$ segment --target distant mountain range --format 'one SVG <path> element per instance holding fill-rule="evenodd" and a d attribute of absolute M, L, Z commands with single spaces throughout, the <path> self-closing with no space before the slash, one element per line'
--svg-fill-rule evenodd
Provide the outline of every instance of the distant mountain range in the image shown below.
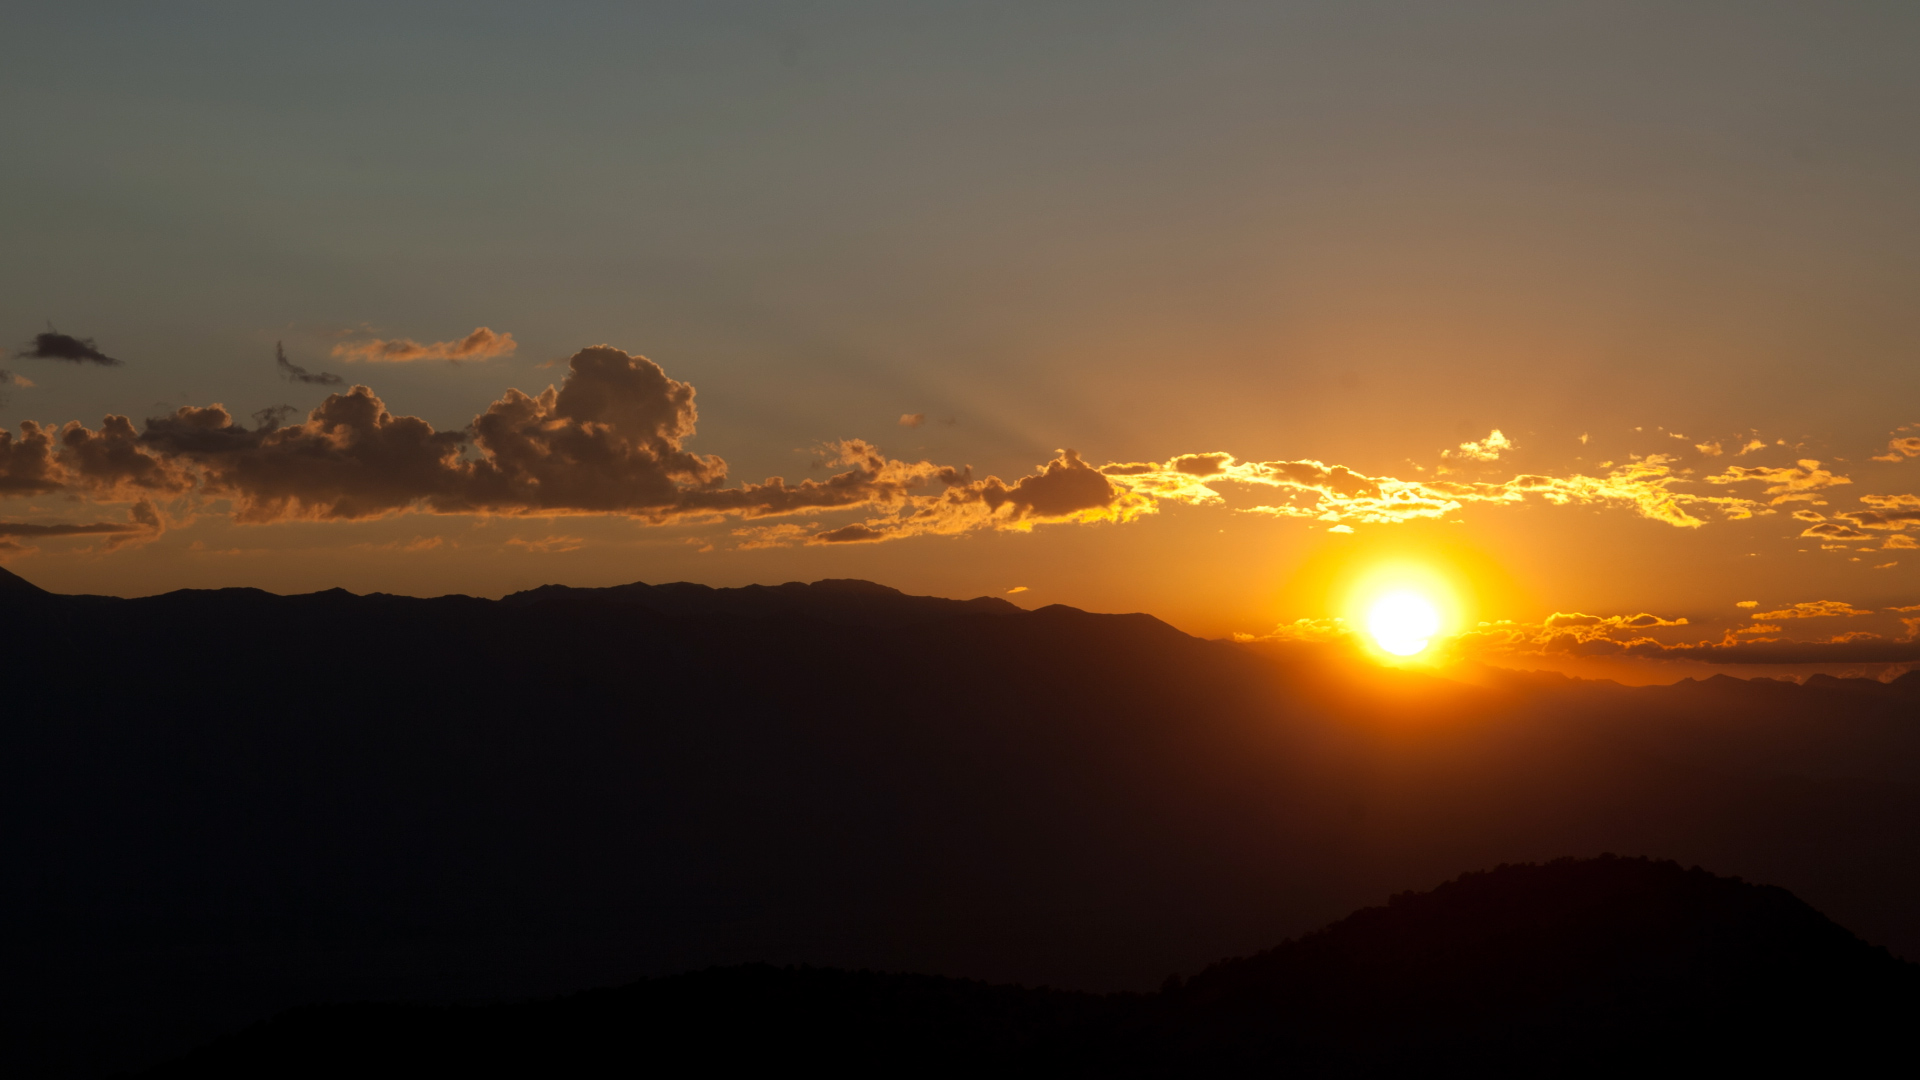
<path fill-rule="evenodd" d="M 1444 880 L 1465 868 L 1610 851 L 1660 856 L 1785 886 L 1869 941 L 1920 955 L 1920 678 L 1762 683 L 1720 678 L 1651 689 L 1491 671 L 1474 686 L 1370 665 L 1327 649 L 1200 641 L 1149 617 L 912 596 L 856 580 L 718 590 L 690 584 L 535 590 L 496 600 L 212 590 L 131 599 L 50 595 L 1 570 L 0 953 L 10 973 L 0 1017 L 14 1074 L 89 1075 L 144 1063 L 307 1001 L 513 999 L 747 962 L 879 969 L 1100 991 L 1137 989 L 1303 932 L 1396 890 Z"/>
<path fill-rule="evenodd" d="M 358 1004 L 299 1008 L 156 1069 L 160 1077 L 329 1077 L 360 1074 L 375 1062 L 388 1074 L 499 1077 L 822 1071 L 840 1075 L 1216 1076 L 1589 1075 L 1876 1072 L 1909 1054 L 1912 1015 L 1920 1003 L 1920 968 L 1865 944 L 1786 892 L 1667 863 L 1607 856 L 1469 873 L 1428 893 L 1408 893 L 1257 955 L 1218 963 L 1151 993 L 1094 994 L 926 976 L 760 965 L 719 968 L 553 999 L 478 1007 Z"/>

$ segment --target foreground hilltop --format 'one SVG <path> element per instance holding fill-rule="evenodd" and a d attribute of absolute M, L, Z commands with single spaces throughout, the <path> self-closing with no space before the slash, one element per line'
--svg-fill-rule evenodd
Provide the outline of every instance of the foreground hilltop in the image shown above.
<path fill-rule="evenodd" d="M 1136 989 L 1307 930 L 1388 891 L 1472 867 L 1608 850 L 1655 854 L 1785 885 L 1869 940 L 1920 957 L 1920 723 L 1905 684 L 1868 691 L 1740 682 L 1637 689 L 1520 677 L 1477 688 L 1348 662 L 1326 652 L 1197 640 L 1150 617 L 910 596 L 866 582 L 716 589 L 685 585 L 533 590 L 498 600 L 196 590 L 136 599 L 58 596 L 0 578 L 0 648 L 9 678 L 0 732 L 0 947 L 14 976 L 0 992 L 10 1071 L 80 1076 L 143 1063 L 305 1001 L 507 999 L 750 961 L 912 971 L 1093 990 Z"/>
<path fill-rule="evenodd" d="M 548 1000 L 486 1007 L 326 1006 L 295 1010 L 155 1070 L 158 1076 L 337 1076 L 377 1061 L 396 1071 L 492 1076 L 629 1074 L 655 1069 L 830 1068 L 843 1072 L 1046 1071 L 1054 1075 L 1175 1074 L 1190 1070 L 1328 1075 L 1462 1071 L 1556 1075 L 1751 1065 L 1832 1070 L 1891 1060 L 1904 1053 L 1908 1023 L 1920 999 L 1920 969 L 1865 944 L 1786 892 L 1664 862 L 1606 857 L 1470 873 L 1427 893 L 1406 893 L 1264 953 L 1217 964 L 1151 994 L 1096 995 L 926 976 L 758 965 L 716 969 Z"/>

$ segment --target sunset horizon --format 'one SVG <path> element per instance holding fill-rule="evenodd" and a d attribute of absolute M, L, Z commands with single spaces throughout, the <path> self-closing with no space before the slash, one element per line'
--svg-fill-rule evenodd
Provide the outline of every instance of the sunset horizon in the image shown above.
<path fill-rule="evenodd" d="M 1364 1076 L 1426 1071 L 1558 1076 L 1782 1066 L 1829 1073 L 1897 1052 L 1920 989 L 1920 132 L 1920 8 L 1876 3 L 940 0 L 536 5 L 506 0 L 271 7 L 198 0 L 173 5 L 13 4 L 0 14 L 10 59 L 0 70 L 0 573 L 0 949 L 9 959 L 0 1062 L 9 1076 L 605 1075 L 820 1067 L 845 1072 Z"/>

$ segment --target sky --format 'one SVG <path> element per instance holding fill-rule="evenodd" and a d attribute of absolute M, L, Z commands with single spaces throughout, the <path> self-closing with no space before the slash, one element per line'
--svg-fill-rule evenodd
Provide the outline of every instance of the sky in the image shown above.
<path fill-rule="evenodd" d="M 54 591 L 144 595 L 193 586 L 492 596 L 538 585 L 688 580 L 719 586 L 858 576 L 912 592 L 1151 613 L 1201 636 L 1340 637 L 1371 590 L 1413 581 L 1443 608 L 1448 656 L 1654 682 L 1710 672 L 1895 674 L 1919 659 L 1920 589 L 1920 83 L 1920 11 L 1907 4 L 1349 3 L 985 3 L 538 5 L 10 5 L 0 16 L 10 56 L 0 68 L 0 347 L 0 561 Z"/>

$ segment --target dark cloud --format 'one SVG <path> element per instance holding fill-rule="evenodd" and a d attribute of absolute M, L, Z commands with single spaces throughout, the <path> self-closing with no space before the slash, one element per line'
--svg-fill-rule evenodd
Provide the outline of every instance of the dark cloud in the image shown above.
<path fill-rule="evenodd" d="M 1011 508 L 1014 519 L 1038 518 L 1047 519 L 1067 518 L 1084 511 L 1097 511 L 1112 506 L 1119 494 L 1107 477 L 1082 461 L 1074 450 L 1059 450 L 1060 457 L 1046 464 L 1039 473 L 1025 477 L 1010 486 L 993 476 L 980 483 L 980 498 L 996 513 L 1004 506 Z"/>
<path fill-rule="evenodd" d="M 16 540 L 38 540 L 89 537 L 104 537 L 108 551 L 133 542 L 150 540 L 164 531 L 164 522 L 156 507 L 144 500 L 135 504 L 128 512 L 128 521 L 124 523 L 99 522 L 95 523 L 58 523 L 52 524 L 0 522 L 0 550 L 23 550 Z"/>
<path fill-rule="evenodd" d="M 48 525 L 0 522 L 0 537 L 21 538 L 36 538 L 115 534 L 139 531 L 140 527 L 132 524 L 99 523 L 85 524 L 52 524 Z"/>
<path fill-rule="evenodd" d="M 88 363 L 106 366 L 119 366 L 124 362 L 100 352 L 93 339 L 73 337 L 50 329 L 35 335 L 21 355 L 34 358 L 58 360 L 75 363 Z"/>
<path fill-rule="evenodd" d="M 405 511 L 519 514 L 623 514 L 655 520 L 726 515 L 757 517 L 904 500 L 915 487 L 968 482 L 966 470 L 890 460 L 862 441 L 839 444 L 835 463 L 851 467 L 825 480 L 788 484 L 782 479 L 725 488 L 726 462 L 685 450 L 696 424 L 693 387 L 670 378 L 652 361 L 601 345 L 575 353 L 562 383 L 535 396 L 511 389 L 463 430 L 440 431 L 419 417 L 397 416 L 365 385 L 331 395 L 297 424 L 276 409 L 257 414 L 253 426 L 238 423 L 224 406 L 186 407 L 149 420 L 138 434 L 126 417 L 109 416 L 98 431 L 70 423 L 53 440 L 48 429 L 27 423 L 19 440 L 0 433 L 0 490 L 31 492 L 70 489 L 106 496 L 196 490 L 230 500 L 239 521 L 360 519 Z"/>
<path fill-rule="evenodd" d="M 290 518 L 359 519 L 405 510 L 422 501 L 450 495 L 460 479 L 461 432 L 438 432 L 418 417 L 394 417 L 370 389 L 357 385 L 346 393 L 331 395 L 299 425 L 237 425 L 221 405 L 182 408 L 171 416 L 149 419 L 139 441 L 154 458 L 192 470 L 206 493 L 231 499 L 238 521 L 261 522 Z"/>
<path fill-rule="evenodd" d="M 853 523 L 840 528 L 820 533 L 812 538 L 814 542 L 822 544 L 855 543 L 881 541 L 889 538 L 888 534 L 859 523 Z"/>
<path fill-rule="evenodd" d="M 53 430 L 28 420 L 22 424 L 22 434 L 17 438 L 9 431 L 0 430 L 0 495 L 8 496 L 36 494 L 61 490 L 65 483 L 54 457 Z"/>
<path fill-rule="evenodd" d="M 345 381 L 340 375 L 324 372 L 310 372 L 303 367 L 292 363 L 286 356 L 282 343 L 276 341 L 276 363 L 286 379 L 291 382 L 313 385 L 343 385 Z"/>

